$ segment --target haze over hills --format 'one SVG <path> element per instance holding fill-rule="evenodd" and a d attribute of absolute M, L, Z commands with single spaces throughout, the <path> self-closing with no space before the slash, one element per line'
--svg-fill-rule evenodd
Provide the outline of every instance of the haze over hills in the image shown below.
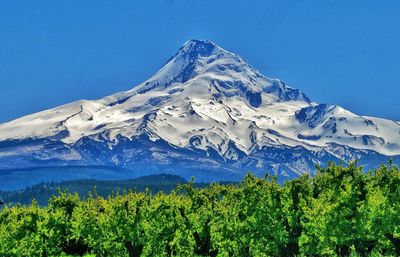
<path fill-rule="evenodd" d="M 267 170 L 284 179 L 315 171 L 314 164 L 322 164 L 328 161 L 347 161 L 358 159 L 360 164 L 371 168 L 391 158 L 398 164 L 400 160 L 400 123 L 395 121 L 357 115 L 340 107 L 317 103 L 311 100 L 301 91 L 288 86 L 281 80 L 266 77 L 238 56 L 206 40 L 190 40 L 184 44 L 170 60 L 153 76 L 133 89 L 96 100 L 82 100 L 20 118 L 0 125 L 0 178 L 7 179 L 11 183 L 19 177 L 16 172 L 26 171 L 25 175 L 35 176 L 33 170 L 49 167 L 65 168 L 90 167 L 115 170 L 122 169 L 132 177 L 161 173 L 177 174 L 187 178 L 194 176 L 201 180 L 238 180 L 249 170 L 262 177 Z M 79 170 L 65 176 L 69 179 L 82 178 Z M 49 175 L 48 179 L 62 179 L 67 171 L 59 175 Z M 109 173 L 108 178 L 119 175 Z M 94 178 L 98 175 L 87 175 Z"/>

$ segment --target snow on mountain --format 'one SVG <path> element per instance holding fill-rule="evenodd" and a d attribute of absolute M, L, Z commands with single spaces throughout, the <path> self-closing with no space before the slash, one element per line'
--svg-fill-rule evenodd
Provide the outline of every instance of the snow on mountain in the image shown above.
<path fill-rule="evenodd" d="M 21 169 L 29 167 L 78 165 L 83 166 L 93 165 L 131 168 L 135 173 L 155 173 L 165 169 L 188 176 L 200 172 L 204 177 L 225 178 L 223 174 L 235 174 L 241 177 L 248 169 L 260 174 L 268 170 L 282 176 L 293 176 L 312 171 L 314 163 L 320 163 L 329 160 L 349 160 L 357 158 L 365 165 L 375 165 L 389 156 L 396 160 L 400 154 L 400 124 L 393 121 L 376 118 L 359 116 L 337 106 L 313 103 L 303 92 L 288 86 L 280 80 L 265 77 L 235 54 L 229 52 L 209 41 L 191 40 L 184 44 L 172 58 L 151 78 L 130 90 L 122 92 L 97 100 L 82 100 L 0 124 L 0 169 Z"/>

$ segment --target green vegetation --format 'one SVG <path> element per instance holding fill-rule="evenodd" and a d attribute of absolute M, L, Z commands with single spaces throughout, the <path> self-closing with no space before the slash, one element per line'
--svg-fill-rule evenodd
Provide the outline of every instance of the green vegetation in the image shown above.
<path fill-rule="evenodd" d="M 82 200 L 77 193 L 72 194 L 64 192 L 50 199 L 47 207 L 38 207 L 35 202 L 28 206 L 5 207 L 0 213 L 0 256 L 208 256 L 400 256 L 400 170 L 390 163 L 367 173 L 353 163 L 347 166 L 331 164 L 325 168 L 321 168 L 315 177 L 303 176 L 280 185 L 273 176 L 261 179 L 249 174 L 241 184 L 212 184 L 203 188 L 196 188 L 193 183 L 182 184 L 169 194 L 144 192 L 128 192 L 120 195 L 115 194 L 106 198 L 93 194 Z"/>

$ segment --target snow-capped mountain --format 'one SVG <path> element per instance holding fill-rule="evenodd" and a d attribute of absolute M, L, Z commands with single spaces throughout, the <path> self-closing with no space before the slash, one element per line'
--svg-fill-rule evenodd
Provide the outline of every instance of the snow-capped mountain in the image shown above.
<path fill-rule="evenodd" d="M 164 172 L 176 173 L 188 177 L 195 175 L 205 180 L 241 178 L 248 170 L 260 175 L 268 171 L 278 174 L 282 178 L 296 176 L 306 172 L 313 172 L 315 164 L 332 161 L 358 159 L 361 164 L 374 166 L 391 158 L 397 163 L 400 158 L 400 124 L 394 121 L 357 115 L 338 106 L 330 106 L 313 102 L 302 92 L 287 85 L 279 79 L 265 77 L 241 58 L 209 41 L 191 40 L 184 44 L 172 58 L 153 76 L 141 84 L 128 91 L 122 92 L 97 100 L 82 100 L 14 120 L 0 125 L 0 173 L 6 171 L 50 166 L 97 167 L 124 168 L 137 175 Z"/>

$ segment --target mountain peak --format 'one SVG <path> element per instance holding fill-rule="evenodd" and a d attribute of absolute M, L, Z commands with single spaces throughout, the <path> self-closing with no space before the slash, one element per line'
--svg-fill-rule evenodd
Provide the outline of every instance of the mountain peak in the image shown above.
<path fill-rule="evenodd" d="M 208 57 L 214 54 L 220 53 L 223 52 L 228 52 L 223 49 L 211 41 L 207 40 L 202 40 L 192 39 L 187 41 L 179 48 L 177 52 L 173 57 L 177 57 L 179 56 L 184 58 L 188 58 L 190 61 L 194 61 L 199 58 L 204 57 Z"/>
<path fill-rule="evenodd" d="M 198 85 L 203 85 L 205 94 L 215 97 L 216 94 L 230 97 L 234 95 L 238 95 L 242 96 L 248 100 L 251 106 L 257 107 L 262 103 L 261 94 L 270 94 L 269 101 L 281 101 L 298 100 L 307 102 L 311 102 L 303 93 L 298 90 L 289 87 L 280 80 L 267 78 L 237 55 L 226 50 L 220 47 L 211 41 L 207 40 L 198 40 L 192 39 L 184 43 L 177 51 L 158 72 L 140 86 L 133 90 L 142 94 L 154 89 L 158 90 L 162 90 L 175 84 L 182 85 L 191 80 L 191 85 L 197 85 L 197 89 L 196 94 L 199 94 Z M 214 89 L 217 93 L 211 93 Z"/>
<path fill-rule="evenodd" d="M 226 58 L 227 56 L 239 60 L 235 55 L 225 50 L 208 40 L 200 40 L 192 39 L 184 43 L 178 50 L 156 74 L 147 81 L 144 86 L 138 88 L 142 92 L 146 92 L 150 89 L 162 86 L 168 86 L 174 83 L 184 83 L 198 74 L 196 70 L 200 67 L 207 66 L 209 63 L 218 59 Z"/>
<path fill-rule="evenodd" d="M 181 50 L 185 52 L 195 52 L 201 54 L 205 54 L 209 55 L 214 49 L 214 48 L 218 47 L 216 44 L 211 41 L 207 40 L 202 40 L 193 39 L 186 41 L 178 51 Z"/>

